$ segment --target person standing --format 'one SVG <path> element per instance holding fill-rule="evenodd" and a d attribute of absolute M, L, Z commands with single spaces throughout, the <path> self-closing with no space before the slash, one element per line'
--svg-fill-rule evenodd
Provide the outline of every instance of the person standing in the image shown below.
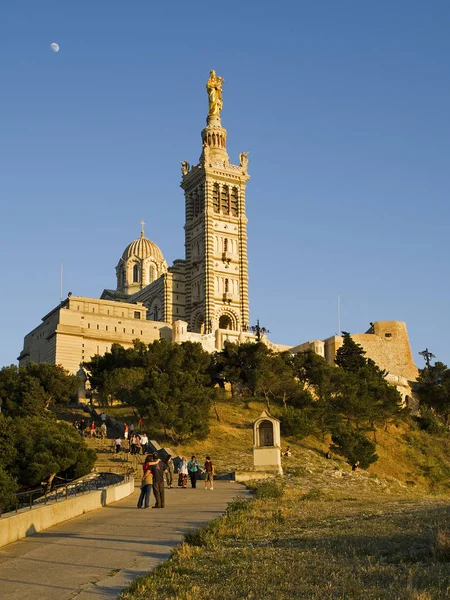
<path fill-rule="evenodd" d="M 150 508 L 150 498 L 153 480 L 152 476 L 152 472 L 149 466 L 144 472 L 141 484 L 141 490 L 137 506 L 138 509 L 142 508 L 143 503 L 145 509 Z"/>
<path fill-rule="evenodd" d="M 155 504 L 153 508 L 165 508 L 164 485 L 164 464 L 159 458 L 157 452 L 152 455 L 153 460 L 150 464 L 153 478 L 153 492 L 155 499 Z"/>
<path fill-rule="evenodd" d="M 182 457 L 180 462 L 178 466 L 178 486 L 186 489 L 187 485 L 188 469 L 188 465 L 187 461 L 185 457 Z"/>
<path fill-rule="evenodd" d="M 205 465 L 204 463 L 205 479 L 205 490 L 207 489 L 213 490 L 214 488 L 213 480 L 214 474 L 214 470 L 215 472 L 214 466 L 210 458 L 210 456 L 206 456 Z M 209 484 L 209 488 L 208 489 L 208 484 Z"/>
<path fill-rule="evenodd" d="M 172 487 L 174 470 L 174 466 L 173 461 L 171 456 L 169 455 L 166 460 L 166 466 L 165 473 L 167 485 L 170 490 Z"/>
<path fill-rule="evenodd" d="M 197 461 L 195 456 L 192 456 L 190 461 L 188 463 L 188 472 L 190 479 L 191 483 L 191 487 L 195 489 L 196 488 L 196 484 L 200 469 L 200 463 Z"/>
<path fill-rule="evenodd" d="M 143 433 L 141 437 L 141 442 L 142 452 L 144 456 L 147 452 L 148 446 L 149 441 L 147 436 L 146 433 Z"/>
<path fill-rule="evenodd" d="M 92 419 L 90 426 L 90 436 L 91 438 L 95 436 L 95 430 L 96 432 L 95 423 Z"/>
<path fill-rule="evenodd" d="M 122 441 L 120 437 L 117 437 L 114 441 L 116 450 L 116 454 L 121 452 L 122 448 Z"/>
<path fill-rule="evenodd" d="M 127 423 L 125 423 L 123 424 L 124 430 L 124 434 L 123 436 L 126 441 L 128 438 L 129 429 Z"/>

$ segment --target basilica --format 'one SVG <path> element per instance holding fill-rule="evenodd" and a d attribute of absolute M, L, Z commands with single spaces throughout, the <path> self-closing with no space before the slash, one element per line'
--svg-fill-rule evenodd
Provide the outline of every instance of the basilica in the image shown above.
<path fill-rule="evenodd" d="M 48 362 L 60 364 L 73 373 L 79 372 L 80 364 L 99 354 L 109 351 L 114 342 L 130 348 L 136 338 L 148 344 L 161 338 L 175 342 L 192 341 L 201 343 L 204 349 L 211 352 L 221 350 L 226 341 L 241 343 L 254 341 L 261 336 L 249 331 L 246 190 L 248 179 L 248 152 L 240 152 L 238 164 L 231 163 L 227 151 L 227 132 L 221 122 L 223 79 L 212 70 L 207 82 L 208 110 L 205 127 L 201 132 L 201 152 L 197 165 L 181 161 L 181 185 L 185 198 L 185 256 L 168 265 L 160 248 L 146 236 L 142 221 L 140 236 L 126 247 L 116 266 L 116 289 L 104 289 L 99 299 L 69 294 L 67 298 L 42 318 L 42 323 L 25 336 L 23 349 L 18 359 L 21 366 L 34 362 Z M 352 336 L 366 350 L 366 354 L 390 374 L 392 382 L 405 394 L 417 376 L 405 324 L 397 321 L 374 322 L 366 333 Z M 333 364 L 336 351 L 342 343 L 342 336 L 305 342 L 294 347 L 274 344 L 263 335 L 261 339 L 274 351 L 288 350 L 295 352 L 312 349 Z"/>

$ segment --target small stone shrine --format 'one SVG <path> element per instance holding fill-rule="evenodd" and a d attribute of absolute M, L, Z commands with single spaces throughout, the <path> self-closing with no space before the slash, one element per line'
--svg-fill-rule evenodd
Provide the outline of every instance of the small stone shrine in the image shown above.
<path fill-rule="evenodd" d="M 259 417 L 253 424 L 253 444 L 254 466 L 254 471 L 269 473 L 276 475 L 282 475 L 280 436 L 280 421 L 272 416 L 264 410 Z"/>

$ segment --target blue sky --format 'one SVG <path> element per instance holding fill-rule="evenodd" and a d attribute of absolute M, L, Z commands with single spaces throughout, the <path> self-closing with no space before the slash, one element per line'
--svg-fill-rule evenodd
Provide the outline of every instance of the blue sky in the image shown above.
<path fill-rule="evenodd" d="M 59 263 L 64 262 L 64 293 L 98 297 L 104 287 L 115 287 L 115 266 L 127 244 L 140 235 L 140 220 L 146 221 L 146 235 L 160 246 L 168 263 L 184 256 L 184 202 L 180 184 L 180 160 L 196 163 L 201 151 L 200 133 L 207 113 L 205 84 L 210 68 L 225 78 L 222 121 L 228 132 L 228 153 L 235 164 L 239 151 L 249 151 L 251 177 L 247 192 L 251 318 L 270 328 L 272 341 L 292 345 L 333 335 L 337 330 L 337 294 L 341 295 L 341 328 L 353 332 L 364 332 L 372 320 L 406 320 L 416 364 L 424 364 L 418 352 L 428 346 L 439 359 L 450 365 L 449 277 L 450 103 L 450 3 L 446 1 L 296 1 L 166 2 L 110 0 L 5 0 L 0 7 L 1 110 L 0 147 L 0 253 L 2 260 L 0 365 L 16 362 L 24 337 L 59 300 Z M 60 43 L 60 53 L 50 51 L 50 42 Z"/>

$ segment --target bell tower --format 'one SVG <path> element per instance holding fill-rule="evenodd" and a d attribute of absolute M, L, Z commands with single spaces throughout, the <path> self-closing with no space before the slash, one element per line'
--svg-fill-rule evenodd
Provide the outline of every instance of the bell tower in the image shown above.
<path fill-rule="evenodd" d="M 212 70 L 206 85 L 209 104 L 206 126 L 202 131 L 202 152 L 198 164 L 192 167 L 186 161 L 182 162 L 182 179 L 181 186 L 185 193 L 186 318 L 191 332 L 210 333 L 218 328 L 239 331 L 247 331 L 249 322 L 246 199 L 246 184 L 248 180 L 248 152 L 243 152 L 239 155 L 240 165 L 230 164 L 226 148 L 227 131 L 222 127 L 220 115 L 223 106 L 222 93 L 223 79 Z"/>

